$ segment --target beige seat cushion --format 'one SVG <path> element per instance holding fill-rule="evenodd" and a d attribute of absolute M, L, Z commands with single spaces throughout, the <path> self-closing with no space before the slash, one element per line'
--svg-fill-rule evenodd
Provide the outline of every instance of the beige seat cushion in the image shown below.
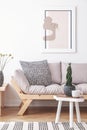
<path fill-rule="evenodd" d="M 76 89 L 78 90 L 82 90 L 80 91 L 83 92 L 83 94 L 87 94 L 87 83 L 83 83 L 85 84 L 80 84 L 76 85 Z"/>
<path fill-rule="evenodd" d="M 38 95 L 36 94 L 42 95 L 40 94 L 45 94 L 46 93 L 46 89 L 45 86 L 41 85 L 31 85 L 28 92 L 26 93 L 34 95 L 34 94 Z"/>
<path fill-rule="evenodd" d="M 46 94 L 54 94 L 52 95 L 59 94 L 64 94 L 64 88 L 63 90 L 64 86 L 62 84 L 62 86 L 57 84 L 53 84 L 46 87 Z"/>
<path fill-rule="evenodd" d="M 29 89 L 28 93 L 33 95 L 35 94 L 38 95 L 36 94 L 42 95 L 40 94 L 49 95 L 53 95 L 60 94 L 64 94 L 63 88 L 64 87 L 57 84 L 51 84 L 53 85 L 49 85 L 45 87 L 46 86 L 38 85 L 31 85 Z"/>

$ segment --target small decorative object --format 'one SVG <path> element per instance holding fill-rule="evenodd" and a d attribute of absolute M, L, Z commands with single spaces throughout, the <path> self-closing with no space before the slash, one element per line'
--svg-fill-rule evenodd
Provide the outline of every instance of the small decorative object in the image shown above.
<path fill-rule="evenodd" d="M 82 97 L 83 93 L 81 90 L 72 90 L 72 97 Z"/>
<path fill-rule="evenodd" d="M 13 59 L 12 55 L 10 54 L 4 54 L 0 53 L 0 87 L 1 87 L 4 81 L 4 76 L 3 71 L 7 63 L 12 59 Z"/>
<path fill-rule="evenodd" d="M 72 90 L 75 90 L 75 86 L 73 85 L 72 84 L 72 72 L 71 63 L 69 63 L 67 70 L 66 79 L 66 83 L 64 87 L 64 91 L 65 95 L 70 96 L 72 96 Z"/>

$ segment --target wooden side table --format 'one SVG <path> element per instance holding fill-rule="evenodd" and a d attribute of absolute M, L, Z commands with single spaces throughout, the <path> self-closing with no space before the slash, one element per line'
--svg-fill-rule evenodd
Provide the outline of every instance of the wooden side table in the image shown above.
<path fill-rule="evenodd" d="M 62 103 L 63 101 L 68 102 L 69 102 L 69 111 L 70 125 L 71 129 L 73 126 L 73 103 L 75 103 L 75 107 L 76 111 L 77 119 L 78 122 L 81 122 L 80 112 L 79 107 L 79 102 L 84 102 L 84 98 L 82 97 L 78 98 L 68 97 L 64 95 L 60 96 L 54 96 L 54 100 L 55 98 L 59 103 L 58 104 L 56 116 L 55 123 L 59 122 L 60 115 Z"/>
<path fill-rule="evenodd" d="M 1 86 L 0 89 L 0 117 L 2 114 L 2 109 L 1 111 L 2 107 L 1 109 L 2 106 L 3 101 L 2 103 L 3 100 L 1 99 L 3 98 L 2 94 L 5 92 L 6 88 L 8 85 L 9 84 L 3 84 L 2 88 Z"/>

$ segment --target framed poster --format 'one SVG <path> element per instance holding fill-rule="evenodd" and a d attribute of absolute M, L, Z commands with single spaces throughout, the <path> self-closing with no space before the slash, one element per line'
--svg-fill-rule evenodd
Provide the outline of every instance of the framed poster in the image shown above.
<path fill-rule="evenodd" d="M 44 34 L 43 38 L 44 42 L 44 51 L 47 52 L 75 52 L 76 48 L 75 50 L 75 41 L 76 43 L 75 36 L 75 8 L 59 8 L 61 9 L 53 10 L 45 10 L 44 13 L 44 22 L 43 24 Z"/>

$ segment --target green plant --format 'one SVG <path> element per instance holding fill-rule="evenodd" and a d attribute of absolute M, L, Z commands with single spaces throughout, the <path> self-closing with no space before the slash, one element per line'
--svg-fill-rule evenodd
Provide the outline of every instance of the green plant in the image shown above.
<path fill-rule="evenodd" d="M 72 72 L 71 63 L 68 64 L 68 65 L 66 77 L 66 86 L 72 86 Z"/>
<path fill-rule="evenodd" d="M 13 59 L 13 56 L 10 54 L 4 54 L 0 53 L 0 71 L 3 71 L 7 63 L 12 59 Z"/>

